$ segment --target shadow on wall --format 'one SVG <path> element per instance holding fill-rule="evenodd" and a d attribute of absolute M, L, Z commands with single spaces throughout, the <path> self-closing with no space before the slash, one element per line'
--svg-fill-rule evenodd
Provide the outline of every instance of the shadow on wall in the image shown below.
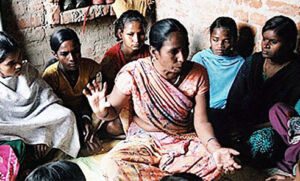
<path fill-rule="evenodd" d="M 24 47 L 24 37 L 18 26 L 16 15 L 12 7 L 12 1 L 1 1 L 1 12 L 2 18 L 3 30 L 16 39 L 20 47 Z M 27 51 L 22 48 L 23 49 L 22 52 L 24 53 Z"/>
<path fill-rule="evenodd" d="M 246 24 L 241 24 L 243 25 L 239 25 L 239 38 L 237 44 L 237 50 L 240 55 L 245 58 L 251 55 L 253 52 L 255 44 L 255 35 L 256 33 L 254 29 L 250 26 Z"/>

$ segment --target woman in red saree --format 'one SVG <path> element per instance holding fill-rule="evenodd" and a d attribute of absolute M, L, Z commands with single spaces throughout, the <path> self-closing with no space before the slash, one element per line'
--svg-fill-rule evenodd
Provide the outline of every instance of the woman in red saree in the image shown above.
<path fill-rule="evenodd" d="M 206 180 L 213 180 L 218 178 L 222 172 L 230 172 L 241 167 L 232 159 L 238 152 L 232 149 L 221 147 L 214 135 L 212 127 L 207 118 L 206 109 L 206 97 L 209 87 L 206 70 L 202 66 L 186 60 L 189 53 L 189 44 L 187 31 L 181 23 L 174 19 L 165 19 L 153 24 L 150 33 L 151 57 L 140 59 L 124 66 L 119 73 L 115 81 L 115 85 L 111 94 L 107 96 L 105 92 L 107 88 L 106 83 L 103 84 L 95 81 L 87 85 L 88 89 L 84 91 L 95 114 L 100 118 L 106 120 L 113 120 L 128 101 L 133 104 L 134 112 L 125 129 L 127 138 L 116 145 L 103 159 L 99 169 L 107 180 L 158 180 L 166 175 L 179 172 L 184 172 L 196 174 Z"/>

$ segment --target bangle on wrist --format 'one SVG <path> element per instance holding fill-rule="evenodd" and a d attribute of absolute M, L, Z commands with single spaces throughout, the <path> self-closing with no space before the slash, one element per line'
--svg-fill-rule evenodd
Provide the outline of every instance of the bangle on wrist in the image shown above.
<path fill-rule="evenodd" d="M 82 119 L 86 119 L 90 121 L 91 123 L 92 120 L 90 116 L 85 114 L 83 116 L 82 114 Z"/>
<path fill-rule="evenodd" d="M 214 140 L 218 141 L 217 140 L 215 137 L 213 137 L 209 138 L 206 142 L 205 147 L 207 147 L 209 143 L 210 142 Z"/>

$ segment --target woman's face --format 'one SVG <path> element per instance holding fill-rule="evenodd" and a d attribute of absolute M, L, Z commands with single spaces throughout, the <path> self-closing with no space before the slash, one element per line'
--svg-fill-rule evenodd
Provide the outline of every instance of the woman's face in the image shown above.
<path fill-rule="evenodd" d="M 120 36 L 123 41 L 122 49 L 126 51 L 124 52 L 132 52 L 140 49 L 143 45 L 145 41 L 145 33 L 144 29 L 142 25 L 139 21 L 130 21 L 132 22 L 128 22 L 124 25 L 124 29 L 121 33 L 120 31 Z"/>
<path fill-rule="evenodd" d="M 272 30 L 267 30 L 261 35 L 263 35 L 263 39 L 261 44 L 262 50 L 262 56 L 265 58 L 269 58 L 273 60 L 271 61 L 275 60 L 276 63 L 276 60 L 281 58 L 282 57 L 287 54 L 287 46 L 281 38 Z"/>
<path fill-rule="evenodd" d="M 79 65 L 79 60 L 80 62 L 81 56 L 80 45 L 76 44 L 73 40 L 66 40 L 68 41 L 64 41 L 60 46 L 57 52 L 54 54 L 55 56 L 58 60 L 65 70 L 69 71 L 73 71 L 78 69 Z"/>
<path fill-rule="evenodd" d="M 20 75 L 22 66 L 22 56 L 20 52 L 20 51 L 15 52 L 17 53 L 12 53 L 7 56 L 1 64 L 0 62 L 0 76 L 4 78 L 5 77 L 9 77 L 16 76 Z"/>
<path fill-rule="evenodd" d="M 151 53 L 153 57 L 155 57 L 154 63 L 156 64 L 160 72 L 165 78 L 170 79 L 175 78 L 181 71 L 183 67 L 183 65 L 187 58 L 189 53 L 189 42 L 185 40 L 188 38 L 186 36 L 179 32 L 172 32 L 163 43 L 162 47 L 159 51 L 151 47 Z"/>
<path fill-rule="evenodd" d="M 210 36 L 210 40 L 211 48 L 214 54 L 220 56 L 224 56 L 228 55 L 232 52 L 231 49 L 233 45 L 233 38 L 232 38 L 228 29 L 220 28 L 214 28 L 213 31 Z"/>

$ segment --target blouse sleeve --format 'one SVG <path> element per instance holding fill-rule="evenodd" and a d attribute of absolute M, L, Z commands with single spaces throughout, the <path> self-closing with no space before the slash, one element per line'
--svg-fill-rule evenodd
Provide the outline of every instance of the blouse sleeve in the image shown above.
<path fill-rule="evenodd" d="M 46 68 L 46 71 L 43 73 L 42 77 L 51 87 L 54 91 L 54 92 L 58 91 L 59 87 L 59 79 L 56 73 L 54 72 L 49 71 L 48 73 L 47 69 Z"/>
<path fill-rule="evenodd" d="M 199 94 L 203 94 L 207 92 L 209 89 L 209 82 L 208 75 L 206 69 L 202 67 L 200 70 L 201 71 L 198 84 L 198 89 L 197 93 Z"/>
<path fill-rule="evenodd" d="M 118 90 L 122 93 L 126 95 L 131 95 L 134 82 L 133 77 L 133 76 L 129 70 L 126 68 L 129 66 L 126 66 L 121 69 L 117 76 L 115 80 L 115 85 Z"/>

